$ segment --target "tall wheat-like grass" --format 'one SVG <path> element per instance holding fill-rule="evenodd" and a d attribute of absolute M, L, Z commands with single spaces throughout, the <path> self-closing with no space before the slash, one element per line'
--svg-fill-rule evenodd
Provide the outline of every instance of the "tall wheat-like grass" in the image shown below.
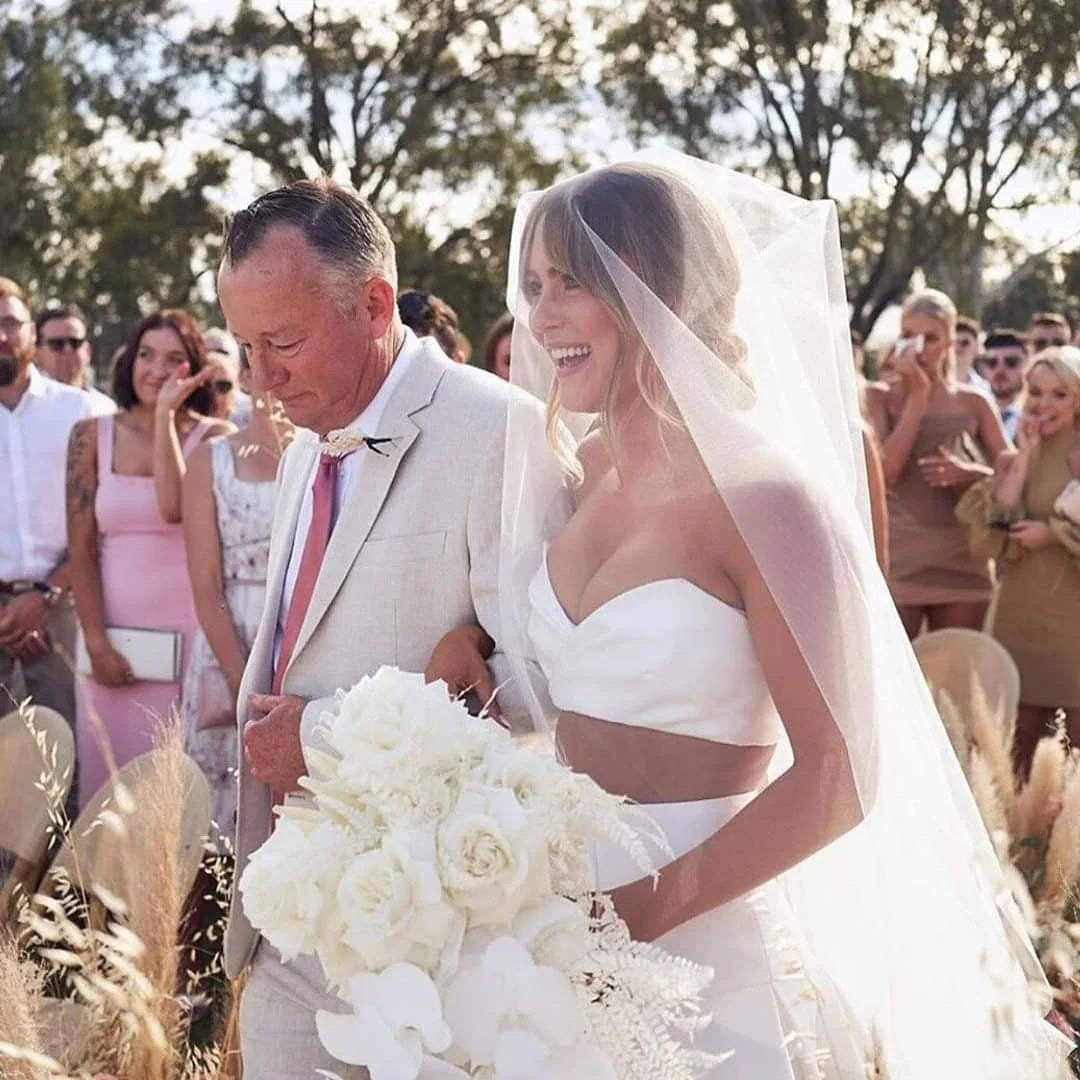
<path fill-rule="evenodd" d="M 89 829 L 70 830 L 59 815 L 53 826 L 65 838 L 58 862 L 69 869 L 47 876 L 42 892 L 21 906 L 19 952 L 11 942 L 0 956 L 0 1034 L 0 1065 L 0 1077 L 15 1080 L 76 1073 L 83 1077 L 101 1074 L 133 1080 L 215 1080 L 238 1076 L 238 1053 L 230 1059 L 230 1072 L 222 1070 L 222 1047 L 209 1044 L 192 1053 L 188 1041 L 187 1003 L 179 993 L 182 977 L 179 939 L 191 869 L 180 854 L 191 776 L 176 720 L 159 731 L 156 751 L 133 792 L 118 784 Z M 57 1039 L 56 1026 L 76 1018 L 78 1038 Z M 46 996 L 41 983 L 47 980 L 47 989 L 75 998 L 62 1003 Z"/>

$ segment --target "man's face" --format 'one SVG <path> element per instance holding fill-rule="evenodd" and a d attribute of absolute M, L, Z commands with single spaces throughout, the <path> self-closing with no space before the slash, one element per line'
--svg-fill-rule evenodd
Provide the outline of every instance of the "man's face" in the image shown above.
<path fill-rule="evenodd" d="M 954 351 L 957 364 L 965 370 L 969 369 L 977 356 L 978 344 L 976 337 L 965 329 L 957 329 L 954 338 Z"/>
<path fill-rule="evenodd" d="M 1033 349 L 1038 352 L 1051 347 L 1061 347 L 1069 344 L 1069 334 L 1065 328 L 1057 324 L 1041 323 L 1033 324 L 1029 331 Z"/>
<path fill-rule="evenodd" d="M 0 297 L 0 386 L 8 386 L 16 382 L 23 376 L 34 357 L 35 329 L 28 309 L 22 301 L 14 297 Z"/>
<path fill-rule="evenodd" d="M 392 287 L 377 278 L 356 284 L 349 307 L 331 292 L 331 280 L 299 230 L 283 225 L 271 230 L 258 248 L 237 265 L 223 263 L 218 276 L 219 301 L 230 330 L 249 359 L 253 391 L 275 394 L 291 422 L 322 434 L 348 425 L 362 412 L 386 377 L 392 357 L 379 347 L 389 333 L 396 308 Z"/>
<path fill-rule="evenodd" d="M 36 358 L 38 365 L 51 377 L 57 381 L 76 386 L 83 386 L 85 370 L 90 361 L 90 348 L 84 323 L 79 318 L 52 318 L 43 323 L 38 339 Z"/>
<path fill-rule="evenodd" d="M 999 401 L 1012 402 L 1021 392 L 1028 363 L 1027 351 L 1019 345 L 1001 345 L 985 349 L 984 358 L 981 363 L 981 373 L 989 381 L 993 394 Z"/>

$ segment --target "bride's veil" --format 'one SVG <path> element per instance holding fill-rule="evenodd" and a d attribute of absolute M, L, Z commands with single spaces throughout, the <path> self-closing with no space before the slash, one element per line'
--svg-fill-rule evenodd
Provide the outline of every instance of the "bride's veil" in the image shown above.
<path fill-rule="evenodd" d="M 641 223 L 673 266 L 659 278 L 649 266 L 629 265 L 605 240 L 615 208 L 590 172 L 566 182 L 564 203 L 587 243 L 611 305 L 641 340 L 663 383 L 669 410 L 689 431 L 845 742 L 864 818 L 857 827 L 783 876 L 781 882 L 814 959 L 827 971 L 880 1049 L 891 1080 L 1010 1080 L 1047 1075 L 1064 1050 L 1040 1016 L 1050 1008 L 1039 968 L 874 557 L 860 423 L 835 210 L 830 202 L 806 202 L 729 170 L 672 153 L 644 155 L 609 169 L 645 171 L 668 190 L 670 201 Z M 522 292 L 521 261 L 542 193 L 533 193 L 519 204 L 511 247 L 508 305 L 515 316 L 511 358 L 511 381 L 526 392 L 512 398 L 506 453 L 500 581 L 503 647 L 540 723 L 553 712 L 530 659 L 528 590 L 548 542 L 566 521 L 573 480 L 566 475 L 577 442 L 600 423 L 598 417 L 562 413 L 546 434 L 537 423 L 535 398 L 548 399 L 553 363 L 529 331 L 529 306 Z M 773 776 L 792 762 L 785 743 L 774 760 Z M 659 296 L 651 285 L 678 280 L 675 294 Z"/>

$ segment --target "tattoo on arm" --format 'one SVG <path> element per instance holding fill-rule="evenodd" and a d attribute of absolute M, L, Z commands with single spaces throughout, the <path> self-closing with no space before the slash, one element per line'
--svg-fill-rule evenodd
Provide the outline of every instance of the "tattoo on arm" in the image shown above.
<path fill-rule="evenodd" d="M 96 467 L 96 432 L 93 420 L 82 420 L 74 426 L 69 437 L 66 482 L 66 496 L 69 521 L 80 521 L 88 512 L 92 515 L 97 486 Z"/>

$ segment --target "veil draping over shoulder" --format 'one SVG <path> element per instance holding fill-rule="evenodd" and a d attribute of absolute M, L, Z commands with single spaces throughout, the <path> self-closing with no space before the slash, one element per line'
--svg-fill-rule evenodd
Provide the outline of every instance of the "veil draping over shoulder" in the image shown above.
<path fill-rule="evenodd" d="M 853 830 L 780 878 L 807 944 L 882 1050 L 890 1080 L 1011 1080 L 1053 1075 L 1065 1044 L 1042 1019 L 1050 999 L 1014 904 L 874 558 L 860 423 L 835 209 L 830 202 L 807 202 L 729 170 L 669 152 L 633 158 L 632 168 L 660 170 L 677 193 L 682 240 L 672 237 L 671 249 L 682 260 L 680 296 L 660 298 L 605 242 L 602 225 L 578 215 L 622 308 L 628 314 L 757 566 L 845 742 L 864 817 Z M 516 395 L 507 438 L 500 580 L 504 648 L 523 687 L 529 686 L 528 587 L 549 541 L 569 516 L 571 483 L 535 419 L 535 403 Z M 516 318 L 512 344 L 511 381 L 545 401 L 553 378 L 552 361 L 532 335 L 519 275 L 527 225 L 542 192 L 523 198 L 514 224 L 507 301 Z M 569 451 L 600 421 L 597 416 L 563 413 L 556 433 Z M 530 697 L 536 720 L 551 719 L 541 686 Z M 791 765 L 791 747 L 780 745 L 771 770 L 775 776 Z"/>

